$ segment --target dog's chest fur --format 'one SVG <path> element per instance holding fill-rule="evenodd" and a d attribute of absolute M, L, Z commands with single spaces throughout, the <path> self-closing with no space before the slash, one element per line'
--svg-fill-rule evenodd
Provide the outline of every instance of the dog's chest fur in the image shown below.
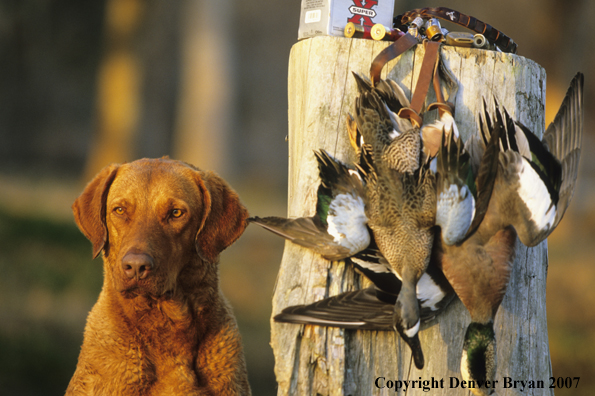
<path fill-rule="evenodd" d="M 182 394 L 196 390 L 198 379 L 195 371 L 200 327 L 196 323 L 188 304 L 171 301 L 152 301 L 137 297 L 139 304 L 129 304 L 134 308 L 135 312 L 120 310 L 120 320 L 107 319 L 98 312 L 96 316 L 94 311 L 90 314 L 86 333 L 95 333 L 93 339 L 102 346 L 101 350 L 113 358 L 103 360 L 111 363 L 94 368 L 99 376 L 94 388 L 101 387 L 101 394 L 118 393 L 125 389 L 124 394 L 144 395 L 171 394 Z M 160 389 L 161 383 L 175 383 L 178 389 Z M 126 316 L 131 314 L 137 315 L 131 320 Z M 166 378 L 175 378 L 175 381 L 162 381 Z"/>

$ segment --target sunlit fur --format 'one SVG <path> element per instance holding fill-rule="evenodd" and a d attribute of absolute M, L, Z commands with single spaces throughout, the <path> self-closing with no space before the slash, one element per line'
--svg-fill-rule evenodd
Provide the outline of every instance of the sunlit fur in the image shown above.
<path fill-rule="evenodd" d="M 242 235 L 248 214 L 231 188 L 214 173 L 201 171 L 184 163 L 167 159 L 151 160 L 145 159 L 122 165 L 112 165 L 102 170 L 89 184 L 73 205 L 77 225 L 93 244 L 95 255 L 103 251 L 105 277 L 100 295 L 88 317 L 77 367 L 66 392 L 66 396 L 83 395 L 169 395 L 178 396 L 195 394 L 246 395 L 250 393 L 239 331 L 230 307 L 219 289 L 218 254 Z M 153 264 L 143 276 L 126 273 L 123 258 L 130 253 L 152 258 Z"/>

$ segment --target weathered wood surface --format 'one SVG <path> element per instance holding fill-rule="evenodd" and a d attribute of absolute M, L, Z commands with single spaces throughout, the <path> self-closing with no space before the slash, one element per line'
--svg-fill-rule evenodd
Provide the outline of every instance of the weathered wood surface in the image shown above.
<path fill-rule="evenodd" d="M 415 369 L 408 346 L 394 332 L 352 331 L 314 326 L 272 323 L 272 342 L 279 395 L 385 395 L 404 394 L 402 390 L 375 387 L 376 378 L 383 377 L 387 380 L 444 380 L 444 389 L 431 389 L 429 393 L 417 388 L 408 390 L 407 395 L 469 395 L 468 389 L 450 389 L 450 376 L 460 380 L 460 360 L 465 329 L 471 316 L 457 299 L 436 319 L 421 328 L 420 339 L 427 363 L 422 371 Z M 368 74 L 373 57 L 388 44 L 366 40 L 325 37 L 318 37 L 298 42 L 291 50 L 289 72 L 289 217 L 311 216 L 314 212 L 319 178 L 313 150 L 323 148 L 345 162 L 355 159 L 345 127 L 345 114 L 352 112 L 357 89 L 351 71 Z M 542 380 L 546 389 L 526 389 L 522 394 L 548 395 L 551 370 L 548 341 L 545 299 L 547 267 L 547 242 L 529 250 L 517 240 L 517 255 L 508 290 L 495 320 L 498 369 L 496 390 L 498 395 L 518 395 L 521 388 L 503 389 L 504 376 L 519 380 Z M 545 70 L 532 61 L 519 56 L 488 51 L 443 46 L 441 56 L 460 84 L 456 97 L 449 99 L 455 103 L 455 120 L 464 139 L 477 132 L 476 116 L 480 110 L 482 95 L 490 104 L 494 94 L 514 117 L 541 135 L 544 129 L 545 87 Z M 366 281 L 342 262 L 330 262 L 304 248 L 286 243 L 273 300 L 273 316 L 289 305 L 303 304 L 367 285 Z M 386 65 L 383 72 L 398 83 L 409 97 L 416 81 L 424 51 L 421 45 Z M 431 88 L 426 104 L 431 103 L 435 97 Z M 425 120 L 436 115 L 427 112 Z"/>

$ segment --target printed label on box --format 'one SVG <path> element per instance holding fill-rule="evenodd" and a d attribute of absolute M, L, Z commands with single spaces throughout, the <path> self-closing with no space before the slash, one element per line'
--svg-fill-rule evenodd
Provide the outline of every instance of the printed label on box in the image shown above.
<path fill-rule="evenodd" d="M 392 26 L 392 22 L 394 9 L 394 0 L 302 0 L 302 5 L 298 35 L 298 39 L 302 39 L 319 35 L 343 36 L 345 25 L 349 22 L 359 25 L 372 26 L 378 22 L 388 27 Z"/>
<path fill-rule="evenodd" d="M 319 22 L 321 18 L 321 10 L 312 10 L 314 11 L 310 11 L 306 12 L 305 23 L 312 23 Z"/>

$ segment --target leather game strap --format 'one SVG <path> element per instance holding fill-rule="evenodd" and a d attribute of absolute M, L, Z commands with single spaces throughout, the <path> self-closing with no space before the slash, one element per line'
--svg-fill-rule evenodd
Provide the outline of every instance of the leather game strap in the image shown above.
<path fill-rule="evenodd" d="M 380 75 L 383 68 L 386 63 L 400 55 L 416 45 L 418 42 L 416 38 L 407 33 L 402 36 L 387 47 L 378 54 L 373 61 L 370 70 L 370 75 L 373 86 L 376 86 L 380 79 Z"/>
<path fill-rule="evenodd" d="M 399 112 L 399 117 L 408 118 L 412 123 L 417 124 L 417 127 L 421 127 L 423 121 L 420 115 L 431 82 L 433 82 L 439 58 L 439 50 L 441 42 L 427 41 L 425 44 L 425 53 L 419 75 L 409 108 L 402 108 Z"/>
<path fill-rule="evenodd" d="M 402 15 L 395 18 L 395 21 L 399 24 L 406 24 L 412 21 L 419 16 L 423 18 L 429 18 L 433 17 L 442 19 L 451 22 L 469 29 L 477 33 L 484 35 L 489 42 L 496 45 L 501 51 L 515 54 L 517 51 L 517 44 L 509 37 L 500 31 L 476 18 L 467 15 L 446 7 L 439 7 L 431 8 L 425 8 L 415 9 L 407 12 Z"/>

